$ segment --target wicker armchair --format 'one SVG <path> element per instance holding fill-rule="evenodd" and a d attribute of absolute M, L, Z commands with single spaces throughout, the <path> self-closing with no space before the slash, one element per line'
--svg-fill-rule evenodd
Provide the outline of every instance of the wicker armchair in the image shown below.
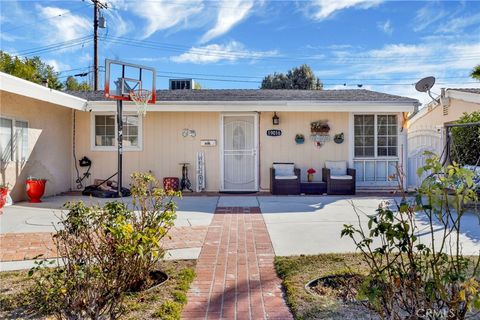
<path fill-rule="evenodd" d="M 294 168 L 294 176 L 290 177 L 278 177 L 276 174 L 276 170 L 272 167 L 270 170 L 270 188 L 273 195 L 300 195 L 300 182 L 301 170 L 298 168 Z M 274 165 L 285 164 L 293 165 L 293 163 L 274 163 Z"/>
<path fill-rule="evenodd" d="M 332 170 L 337 170 L 328 167 L 329 160 L 326 163 L 326 167 L 322 169 L 322 179 L 327 185 L 327 195 L 354 195 L 356 187 L 356 170 L 351 168 L 346 168 L 346 161 L 345 164 L 345 170 L 344 174 L 339 174 L 335 171 L 336 175 L 332 174 Z"/>

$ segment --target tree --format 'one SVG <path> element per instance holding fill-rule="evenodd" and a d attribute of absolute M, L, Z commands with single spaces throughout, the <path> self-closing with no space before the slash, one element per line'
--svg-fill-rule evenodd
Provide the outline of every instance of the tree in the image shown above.
<path fill-rule="evenodd" d="M 26 57 L 22 59 L 12 56 L 4 51 L 0 51 L 0 71 L 40 84 L 42 84 L 46 79 L 48 82 L 48 87 L 54 89 L 58 90 L 63 88 L 63 84 L 59 80 L 58 74 L 53 67 L 45 63 L 38 57 L 30 58 Z"/>
<path fill-rule="evenodd" d="M 80 83 L 77 80 L 74 76 L 68 76 L 66 82 L 65 80 L 65 84 L 66 90 L 79 91 L 87 91 L 92 90 L 89 84 L 85 81 L 84 81 Z"/>
<path fill-rule="evenodd" d="M 471 77 L 475 79 L 480 80 L 480 65 L 477 65 L 473 70 L 471 74 L 470 75 Z"/>
<path fill-rule="evenodd" d="M 202 85 L 200 83 L 196 82 L 194 82 L 194 88 L 192 89 L 196 90 L 200 90 L 202 89 Z"/>
<path fill-rule="evenodd" d="M 287 74 L 279 73 L 270 74 L 264 77 L 263 81 L 262 79 L 261 89 L 285 89 L 308 90 L 323 90 L 323 84 L 319 78 L 315 76 L 315 75 L 311 68 L 308 65 L 304 64 L 288 71 Z"/>

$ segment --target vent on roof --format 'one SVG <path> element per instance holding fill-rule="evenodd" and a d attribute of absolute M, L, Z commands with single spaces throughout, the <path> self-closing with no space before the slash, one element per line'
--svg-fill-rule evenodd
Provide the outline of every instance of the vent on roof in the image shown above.
<path fill-rule="evenodd" d="M 194 89 L 195 84 L 193 79 L 170 79 L 169 82 L 169 86 L 170 90 L 187 90 Z"/>

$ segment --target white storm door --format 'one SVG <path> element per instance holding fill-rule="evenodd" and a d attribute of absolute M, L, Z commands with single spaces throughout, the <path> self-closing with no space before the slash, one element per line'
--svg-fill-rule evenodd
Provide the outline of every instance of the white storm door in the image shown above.
<path fill-rule="evenodd" d="M 223 115 L 222 128 L 222 171 L 221 178 L 222 176 L 221 186 L 222 191 L 258 191 L 258 134 L 257 127 L 258 119 L 256 114 L 240 114 L 238 115 Z"/>

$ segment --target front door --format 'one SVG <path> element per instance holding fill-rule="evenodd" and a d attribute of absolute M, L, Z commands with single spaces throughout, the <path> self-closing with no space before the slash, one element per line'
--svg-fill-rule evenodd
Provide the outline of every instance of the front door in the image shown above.
<path fill-rule="evenodd" d="M 258 119 L 257 114 L 242 114 L 228 115 L 226 114 L 222 116 L 222 169 L 221 191 L 258 191 L 258 133 L 257 129 L 258 125 Z"/>

